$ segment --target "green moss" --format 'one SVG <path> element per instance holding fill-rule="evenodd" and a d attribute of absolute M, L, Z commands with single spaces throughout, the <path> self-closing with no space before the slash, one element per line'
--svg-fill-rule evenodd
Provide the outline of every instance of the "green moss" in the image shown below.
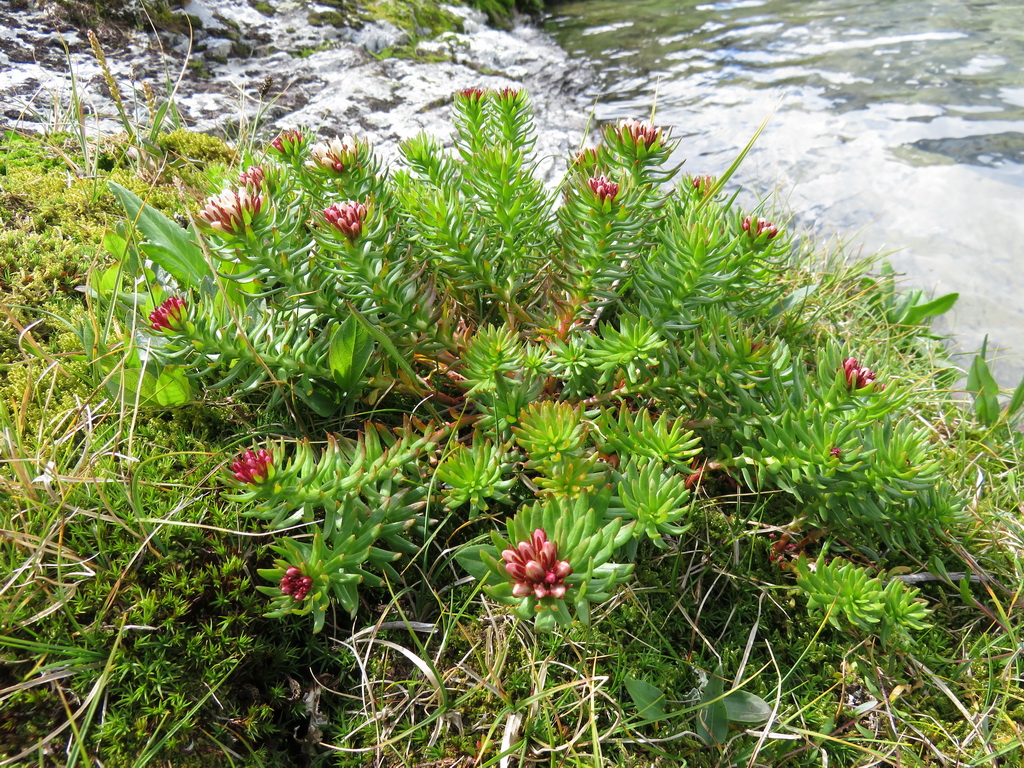
<path fill-rule="evenodd" d="M 105 266 L 108 258 L 100 246 L 104 231 L 120 220 L 124 213 L 102 179 L 84 174 L 89 163 L 72 137 L 56 135 L 45 138 L 6 133 L 0 158 L 0 284 L 11 319 L 0 326 L 0 361 L 12 359 L 20 330 L 38 321 L 32 330 L 32 338 L 43 343 L 61 326 L 52 316 L 71 316 L 83 297 L 79 290 L 91 266 Z M 100 146 L 89 148 L 95 155 L 97 169 L 104 168 L 109 178 L 145 198 L 149 204 L 166 213 L 180 212 L 209 189 L 208 172 L 220 173 L 236 159 L 236 152 L 215 137 L 182 129 L 158 136 L 155 147 L 159 155 L 133 163 L 129 150 L 135 151 L 123 136 L 106 139 Z"/>
<path fill-rule="evenodd" d="M 191 163 L 217 163 L 223 165 L 230 165 L 237 161 L 237 153 L 221 140 L 211 135 L 182 129 L 178 129 L 161 135 L 157 138 L 157 145 L 165 152 L 173 156 Z"/>
<path fill-rule="evenodd" d="M 252 8 L 265 16 L 271 17 L 276 15 L 276 10 L 273 5 L 267 2 L 263 2 L 262 0 L 249 0 L 249 4 Z"/>
<path fill-rule="evenodd" d="M 462 31 L 461 20 L 456 16 L 436 3 L 419 0 L 375 0 L 367 4 L 366 13 L 370 19 L 388 21 L 407 32 L 415 38 L 424 36 L 431 37 L 450 31 Z"/>

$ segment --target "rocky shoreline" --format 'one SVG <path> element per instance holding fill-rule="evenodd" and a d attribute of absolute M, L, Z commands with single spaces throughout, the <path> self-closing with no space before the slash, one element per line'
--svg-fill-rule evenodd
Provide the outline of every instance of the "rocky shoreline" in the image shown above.
<path fill-rule="evenodd" d="M 355 132 L 370 139 L 386 160 L 393 157 L 399 142 L 422 131 L 447 136 L 452 93 L 459 88 L 527 88 L 537 113 L 538 153 L 550 177 L 563 166 L 552 161 L 581 143 L 586 113 L 578 98 L 589 78 L 585 66 L 573 61 L 543 32 L 521 19 L 510 31 L 492 30 L 481 12 L 459 6 L 443 6 L 444 11 L 458 18 L 460 30 L 412 43 L 407 32 L 384 20 L 343 27 L 309 22 L 317 4 L 293 0 L 277 4 L 272 15 L 261 13 L 242 0 L 193 0 L 183 9 L 186 31 L 100 33 L 99 43 L 130 118 L 143 125 L 149 123 L 151 104 L 172 101 L 185 126 L 231 139 L 248 135 L 270 136 L 285 128 L 306 127 L 325 137 Z M 50 6 L 11 8 L 0 6 L 0 112 L 6 128 L 22 131 L 85 131 L 103 136 L 124 129 L 86 30 L 73 27 Z M 380 53 L 399 45 L 415 52 L 415 58 L 379 57 Z"/>

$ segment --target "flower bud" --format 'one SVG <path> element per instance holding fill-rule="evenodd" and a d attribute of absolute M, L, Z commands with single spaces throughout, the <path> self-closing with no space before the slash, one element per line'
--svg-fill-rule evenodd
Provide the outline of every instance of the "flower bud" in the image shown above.
<path fill-rule="evenodd" d="M 354 242 L 361 234 L 367 211 L 364 205 L 350 201 L 339 204 L 335 204 L 324 210 L 323 214 L 326 221 L 348 238 L 350 242 Z"/>
<path fill-rule="evenodd" d="M 515 597 L 527 597 L 531 595 L 539 600 L 549 596 L 558 599 L 563 598 L 567 590 L 564 579 L 573 573 L 569 562 L 558 560 L 556 543 L 548 540 L 546 532 L 542 529 L 536 529 L 531 535 L 528 541 L 519 542 L 515 549 L 510 548 L 503 551 L 502 556 L 506 571 L 513 583 L 512 592 Z"/>
<path fill-rule="evenodd" d="M 304 137 L 302 131 L 295 129 L 287 129 L 280 134 L 270 143 L 270 148 L 285 157 L 296 157 L 301 153 L 304 142 Z"/>
<path fill-rule="evenodd" d="M 280 589 L 283 594 L 291 597 L 297 601 L 303 600 L 310 590 L 313 584 L 313 578 L 303 575 L 301 570 L 297 567 L 293 566 L 287 569 L 280 583 Z"/>
<path fill-rule="evenodd" d="M 659 142 L 662 136 L 662 130 L 647 122 L 633 119 L 627 119 L 618 126 L 618 132 L 621 139 L 637 146 L 642 144 L 645 148 L 649 149 Z"/>
<path fill-rule="evenodd" d="M 333 174 L 341 174 L 358 163 L 359 153 L 359 142 L 349 134 L 341 138 L 335 138 L 328 142 L 319 142 L 310 149 L 310 159 L 306 162 L 306 166 L 312 169 Z"/>
<path fill-rule="evenodd" d="M 874 383 L 876 392 L 884 390 L 884 384 L 876 383 L 876 375 L 874 371 L 867 367 L 861 367 L 857 359 L 851 357 L 844 359 L 841 369 L 844 373 L 847 384 L 851 391 L 862 389 Z"/>
<path fill-rule="evenodd" d="M 239 184 L 244 187 L 251 189 L 254 193 L 258 193 L 262 190 L 265 179 L 265 174 L 262 166 L 257 165 L 250 167 L 239 174 Z"/>
<path fill-rule="evenodd" d="M 743 220 L 742 225 L 743 230 L 749 233 L 755 240 L 763 234 L 767 233 L 767 239 L 773 239 L 778 235 L 779 231 L 775 224 L 765 219 L 748 216 Z"/>
<path fill-rule="evenodd" d="M 187 305 L 180 297 L 174 296 L 167 299 L 148 316 L 153 330 L 169 330 L 176 331 L 181 329 L 184 324 Z"/>
<path fill-rule="evenodd" d="M 259 194 L 259 190 L 247 185 L 233 190 L 227 190 L 218 195 L 207 198 L 204 209 L 197 216 L 199 223 L 209 229 L 229 235 L 236 235 L 242 233 L 260 213 L 265 203 L 266 196 Z"/>
<path fill-rule="evenodd" d="M 614 200 L 619 191 L 619 185 L 610 180 L 606 175 L 590 178 L 588 184 L 591 190 L 597 198 L 599 202 L 603 204 L 606 201 Z"/>
<path fill-rule="evenodd" d="M 241 482 L 253 485 L 258 485 L 265 481 L 272 468 L 272 458 L 266 450 L 262 449 L 258 451 L 247 451 L 232 463 L 230 468 L 235 479 Z"/>
<path fill-rule="evenodd" d="M 469 102 L 478 103 L 486 96 L 486 90 L 479 88 L 469 88 L 456 91 L 456 98 L 458 98 Z"/>

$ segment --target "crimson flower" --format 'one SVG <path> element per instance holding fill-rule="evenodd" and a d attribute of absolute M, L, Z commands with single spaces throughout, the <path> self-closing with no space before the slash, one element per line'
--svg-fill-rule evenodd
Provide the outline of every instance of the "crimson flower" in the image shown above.
<path fill-rule="evenodd" d="M 763 234 L 767 233 L 767 239 L 773 239 L 778 235 L 779 231 L 775 224 L 765 219 L 748 216 L 743 220 L 742 225 L 743 230 L 749 233 L 755 239 Z"/>
<path fill-rule="evenodd" d="M 597 177 L 593 177 L 588 180 L 590 188 L 601 203 L 603 203 L 607 200 L 614 200 L 619 191 L 619 185 L 613 182 L 606 175 L 602 175 Z"/>
<path fill-rule="evenodd" d="M 218 195 L 207 198 L 204 209 L 200 211 L 197 218 L 209 228 L 230 235 L 241 234 L 260 212 L 266 202 L 266 196 L 259 194 L 258 188 L 244 186 L 233 190 L 227 190 Z"/>
<path fill-rule="evenodd" d="M 230 468 L 236 480 L 253 485 L 258 485 L 265 481 L 272 467 L 272 456 L 264 449 L 257 451 L 248 450 L 232 463 Z"/>
<path fill-rule="evenodd" d="M 260 166 L 251 166 L 246 170 L 240 173 L 239 178 L 239 184 L 244 187 L 250 188 L 257 193 L 261 191 L 265 180 L 264 169 Z"/>
<path fill-rule="evenodd" d="M 336 137 L 328 142 L 319 142 L 310 149 L 310 159 L 305 164 L 313 169 L 336 173 L 341 173 L 357 163 L 359 151 L 357 140 L 349 135 L 340 138 Z"/>
<path fill-rule="evenodd" d="M 361 233 L 367 212 L 366 207 L 362 204 L 350 201 L 332 205 L 323 211 L 324 218 L 340 232 L 344 234 L 352 243 Z"/>
<path fill-rule="evenodd" d="M 513 582 L 512 594 L 516 597 L 526 597 L 531 595 L 539 599 L 550 597 L 561 599 L 566 593 L 567 587 L 563 580 L 573 572 L 568 561 L 558 561 L 556 543 L 549 541 L 545 530 L 538 528 L 532 534 L 529 541 L 520 542 L 515 549 L 503 550 L 502 555 L 506 570 Z"/>
<path fill-rule="evenodd" d="M 187 305 L 180 297 L 174 296 L 167 299 L 148 316 L 154 330 L 180 330 L 184 322 Z"/>
<path fill-rule="evenodd" d="M 302 601 L 311 588 L 313 584 L 313 578 L 303 575 L 301 570 L 298 567 L 292 566 L 285 571 L 285 575 L 281 579 L 280 586 L 281 592 L 286 595 L 290 595 L 295 601 Z"/>
<path fill-rule="evenodd" d="M 620 137 L 624 140 L 628 137 L 634 145 L 643 145 L 649 149 L 660 140 L 662 133 L 661 129 L 647 122 L 633 119 L 627 119 L 619 125 L 618 129 Z"/>
<path fill-rule="evenodd" d="M 456 91 L 457 96 L 470 102 L 479 102 L 484 98 L 486 91 L 480 88 L 469 88 Z"/>
<path fill-rule="evenodd" d="M 847 383 L 851 390 L 859 390 L 871 384 L 875 384 L 876 391 L 880 391 L 884 389 L 884 384 L 876 383 L 876 375 L 874 371 L 866 366 L 862 367 L 857 360 L 851 357 L 844 359 L 842 366 L 846 379 Z"/>
<path fill-rule="evenodd" d="M 301 149 L 303 141 L 303 133 L 297 129 L 289 129 L 284 131 L 280 134 L 271 142 L 270 147 L 281 155 L 288 156 L 296 156 Z"/>

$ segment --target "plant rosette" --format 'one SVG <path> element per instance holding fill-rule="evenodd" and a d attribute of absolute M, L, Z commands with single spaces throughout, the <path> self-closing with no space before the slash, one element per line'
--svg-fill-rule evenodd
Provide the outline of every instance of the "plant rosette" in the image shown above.
<path fill-rule="evenodd" d="M 275 560 L 273 568 L 257 570 L 260 577 L 272 582 L 276 582 L 276 586 L 258 586 L 257 590 L 271 597 L 270 608 L 265 615 L 271 618 L 280 618 L 288 614 L 305 615 L 312 614 L 314 623 L 314 635 L 323 629 L 331 602 L 335 600 L 350 614 L 354 614 L 358 605 L 358 589 L 360 585 L 380 586 L 384 583 L 380 577 L 362 568 L 378 554 L 391 561 L 399 556 L 394 553 L 387 553 L 372 547 L 379 534 L 380 524 L 365 520 L 346 536 L 338 536 L 333 547 L 328 545 L 318 530 L 309 544 L 289 538 L 283 538 L 271 548 L 281 557 Z"/>
<path fill-rule="evenodd" d="M 514 606 L 516 614 L 526 620 L 533 619 L 537 631 L 551 631 L 555 625 L 568 626 L 577 618 L 584 624 L 590 624 L 591 606 L 610 599 L 616 586 L 630 579 L 634 565 L 609 562 L 616 551 L 632 537 L 634 524 L 617 517 L 606 523 L 585 494 L 573 501 L 554 497 L 523 508 L 506 523 L 507 539 L 492 531 L 490 545 L 468 544 L 456 556 L 464 568 L 480 582 L 485 592 L 499 602 Z"/>

